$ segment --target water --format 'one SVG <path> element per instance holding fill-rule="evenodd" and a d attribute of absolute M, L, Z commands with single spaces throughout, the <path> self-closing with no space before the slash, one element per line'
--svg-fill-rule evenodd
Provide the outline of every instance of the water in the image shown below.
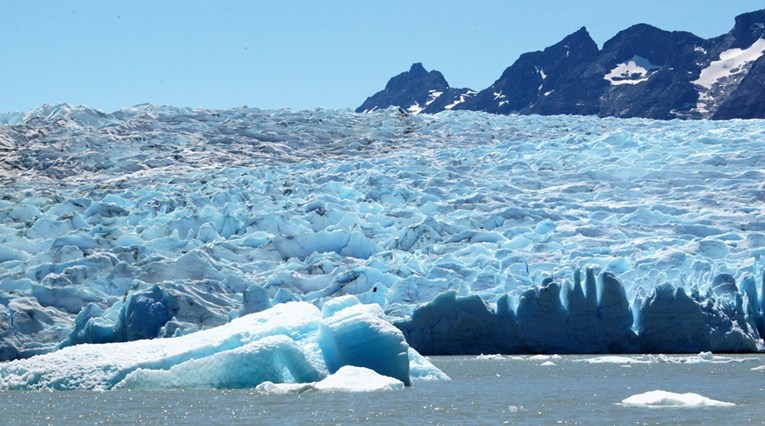
<path fill-rule="evenodd" d="M 473 357 L 434 357 L 433 362 L 453 378 L 447 382 L 420 382 L 403 391 L 362 394 L 334 393 L 306 393 L 294 395 L 261 395 L 252 390 L 189 390 L 142 392 L 119 391 L 101 392 L 0 392 L 0 423 L 13 424 L 265 424 L 588 424 L 765 424 L 765 372 L 750 370 L 765 364 L 765 355 L 741 355 L 722 358 L 716 357 L 715 362 L 689 363 L 700 360 L 698 356 L 672 358 L 645 364 L 591 364 L 584 361 L 594 357 L 570 356 L 546 359 L 527 357 L 503 357 L 499 359 L 477 359 Z M 714 399 L 736 403 L 734 408 L 659 408 L 627 407 L 617 404 L 623 399 L 635 394 L 658 389 L 681 393 L 692 392 Z M 548 360 L 556 365 L 542 366 Z"/>

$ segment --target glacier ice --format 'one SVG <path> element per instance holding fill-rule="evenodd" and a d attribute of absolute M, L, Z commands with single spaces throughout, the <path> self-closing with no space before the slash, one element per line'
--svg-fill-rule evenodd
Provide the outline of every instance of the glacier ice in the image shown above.
<path fill-rule="evenodd" d="M 762 349 L 763 317 L 762 257 L 765 245 L 763 169 L 765 130 L 761 121 L 680 122 L 584 117 L 495 116 L 467 111 L 414 116 L 392 109 L 369 114 L 324 110 L 303 111 L 250 109 L 212 110 L 143 105 L 107 114 L 84 107 L 45 105 L 27 113 L 3 115 L 0 136 L 0 360 L 24 358 L 85 343 L 116 343 L 142 338 L 177 337 L 229 323 L 236 318 L 294 300 L 321 306 L 341 295 L 353 295 L 365 303 L 378 304 L 416 346 L 430 353 L 698 351 L 750 351 Z M 450 332 L 464 331 L 447 341 L 427 343 L 427 338 Z M 440 325 L 429 324 L 427 318 L 445 318 Z"/>
<path fill-rule="evenodd" d="M 69 346 L 58 351 L 0 364 L 0 389 L 148 389 L 179 388 L 252 388 L 266 382 L 296 384 L 315 383 L 317 389 L 335 389 L 358 390 L 360 381 L 369 380 L 376 390 L 380 387 L 393 389 L 416 380 L 448 379 L 443 373 L 407 345 L 400 331 L 382 319 L 379 305 L 361 305 L 354 296 L 346 296 L 332 309 L 322 311 L 307 302 L 287 302 L 261 312 L 244 316 L 221 326 L 178 337 L 107 344 Z M 410 375 L 409 356 L 412 360 L 414 374 Z M 338 375 L 324 383 L 330 373 Z M 328 335 L 322 329 L 326 327 L 333 331 Z M 363 370 L 346 369 L 353 365 Z"/>
<path fill-rule="evenodd" d="M 498 299 L 496 308 L 492 309 L 477 295 L 458 297 L 455 291 L 446 292 L 415 309 L 411 317 L 396 323 L 412 346 L 424 354 L 541 353 L 679 353 L 720 352 L 756 352 L 765 350 L 762 338 L 762 308 L 759 302 L 752 303 L 733 286 L 732 293 L 716 298 L 712 289 L 705 295 L 694 293 L 688 295 L 684 289 L 665 284 L 658 286 L 647 296 L 636 295 L 632 303 L 628 301 L 624 285 L 612 274 L 604 271 L 597 279 L 592 269 L 587 269 L 583 284 L 577 269 L 572 283 L 559 284 L 547 279 L 541 286 L 524 290 L 515 298 L 504 296 Z"/>
<path fill-rule="evenodd" d="M 355 296 L 347 295 L 326 301 L 322 309 L 323 318 L 319 330 L 319 344 L 330 372 L 334 373 L 344 366 L 349 365 L 371 368 L 382 375 L 392 377 L 401 381 L 406 385 L 411 385 L 410 380 L 408 346 L 402 333 L 385 319 L 382 309 L 377 304 L 361 305 Z M 370 317 L 370 311 L 375 310 L 377 315 Z"/>

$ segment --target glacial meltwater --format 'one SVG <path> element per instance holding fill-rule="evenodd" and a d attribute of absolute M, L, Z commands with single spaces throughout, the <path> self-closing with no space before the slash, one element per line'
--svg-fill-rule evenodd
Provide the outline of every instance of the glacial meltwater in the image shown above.
<path fill-rule="evenodd" d="M 310 391 L 284 395 L 264 394 L 252 389 L 244 390 L 82 391 L 50 392 L 5 391 L 0 393 L 0 417 L 4 424 L 384 424 L 734 424 L 765 424 L 765 369 L 765 355 L 720 355 L 700 354 L 679 356 L 532 356 L 432 357 L 431 361 L 451 377 L 452 381 L 420 381 L 405 390 L 355 393 Z M 650 406 L 648 400 L 643 404 L 631 405 L 621 402 L 627 398 L 658 390 L 680 394 L 693 393 L 721 403 L 701 407 L 692 398 L 673 406 Z"/>

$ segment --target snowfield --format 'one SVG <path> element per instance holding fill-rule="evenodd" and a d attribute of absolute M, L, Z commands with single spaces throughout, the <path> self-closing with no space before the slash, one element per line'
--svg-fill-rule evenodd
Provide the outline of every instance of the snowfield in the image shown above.
<path fill-rule="evenodd" d="M 572 315 L 595 315 L 602 325 L 599 351 L 659 351 L 669 321 L 698 305 L 704 314 L 681 328 L 691 337 L 704 325 L 711 347 L 679 346 L 695 353 L 722 348 L 762 350 L 762 255 L 765 248 L 765 126 L 762 121 L 661 121 L 563 116 L 498 116 L 467 111 L 415 116 L 393 109 L 366 114 L 326 110 L 301 111 L 248 109 L 208 110 L 141 105 L 109 114 L 70 105 L 46 105 L 27 113 L 0 115 L 0 349 L 0 359 L 22 358 L 81 343 L 105 343 L 181 335 L 229 323 L 232 319 L 288 301 L 308 301 L 320 307 L 327 300 L 350 293 L 365 303 L 378 303 L 409 339 L 414 326 L 404 327 L 417 307 L 437 297 L 459 311 L 464 296 L 480 296 L 491 315 L 508 315 L 520 329 L 518 351 L 550 352 L 545 342 L 522 341 L 547 329 L 529 327 L 530 323 L 563 321 L 586 329 L 588 321 L 569 321 Z M 577 296 L 573 273 L 591 268 L 592 283 L 580 278 L 581 312 L 570 310 Z M 433 338 L 435 325 L 420 314 L 418 339 Z M 630 341 L 629 331 L 653 333 L 646 343 Z M 684 303 L 680 311 L 657 310 L 654 304 Z M 534 292 L 537 310 L 520 309 Z"/>

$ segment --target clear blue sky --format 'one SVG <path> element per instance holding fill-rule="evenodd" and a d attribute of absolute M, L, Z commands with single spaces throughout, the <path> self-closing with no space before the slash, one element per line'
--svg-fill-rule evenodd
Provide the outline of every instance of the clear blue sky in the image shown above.
<path fill-rule="evenodd" d="M 763 0 L 585 0 L 474 0 L 470 1 L 362 0 L 280 0 L 262 1 L 128 0 L 124 1 L 0 0 L 0 111 L 27 110 L 46 102 L 83 104 L 109 112 L 125 106 L 146 103 L 222 108 L 245 105 L 264 108 L 355 108 L 370 94 L 382 89 L 390 77 L 409 68 L 412 62 L 422 62 L 426 68 L 441 70 L 452 86 L 479 89 L 489 86 L 522 52 L 544 49 L 584 25 L 599 45 L 622 29 L 642 21 L 667 30 L 686 30 L 708 39 L 731 30 L 735 15 L 764 8 Z"/>

